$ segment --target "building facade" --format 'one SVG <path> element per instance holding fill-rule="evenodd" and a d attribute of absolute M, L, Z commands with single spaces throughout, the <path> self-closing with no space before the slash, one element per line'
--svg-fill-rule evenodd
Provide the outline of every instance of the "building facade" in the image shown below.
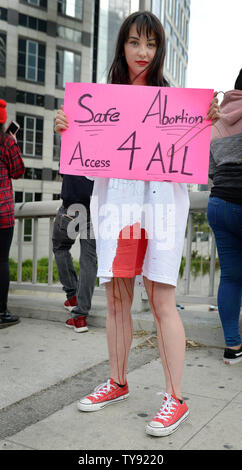
<path fill-rule="evenodd" d="M 188 60 L 189 34 L 190 8 L 190 0 L 152 0 L 152 10 L 160 19 L 166 31 L 166 44 L 167 48 L 165 66 L 165 74 L 170 84 L 177 87 L 186 87 L 186 79 Z"/>
<path fill-rule="evenodd" d="M 8 118 L 17 120 L 21 128 L 18 134 L 18 142 L 21 148 L 26 168 L 25 178 L 15 183 L 15 196 L 16 202 L 51 199 L 57 197 L 60 191 L 60 178 L 58 173 L 59 161 L 59 142 L 53 132 L 53 127 L 56 111 L 63 102 L 65 81 L 90 81 L 92 76 L 92 54 L 93 2 L 85 2 L 81 0 L 19 0 L 2 0 L 0 10 L 1 67 L 0 72 L 0 95 L 8 102 Z"/>

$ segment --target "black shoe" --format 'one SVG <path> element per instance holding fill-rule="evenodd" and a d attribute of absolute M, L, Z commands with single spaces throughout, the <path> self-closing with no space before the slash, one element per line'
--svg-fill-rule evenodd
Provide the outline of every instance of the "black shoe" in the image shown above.
<path fill-rule="evenodd" d="M 242 361 L 242 344 L 241 347 L 239 349 L 235 350 L 236 349 L 226 348 L 224 351 L 224 363 L 230 365 L 235 364 L 241 361 Z"/>
<path fill-rule="evenodd" d="M 8 327 L 9 326 L 19 323 L 19 317 L 15 315 L 13 315 L 9 312 L 5 312 L 5 313 L 0 314 L 0 328 Z"/>

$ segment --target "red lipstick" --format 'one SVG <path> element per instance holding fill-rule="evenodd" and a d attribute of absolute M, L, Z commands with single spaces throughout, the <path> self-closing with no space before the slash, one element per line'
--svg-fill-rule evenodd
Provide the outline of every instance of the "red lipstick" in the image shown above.
<path fill-rule="evenodd" d="M 148 65 L 148 62 L 146 61 L 136 61 L 136 63 L 140 66 L 144 66 Z"/>

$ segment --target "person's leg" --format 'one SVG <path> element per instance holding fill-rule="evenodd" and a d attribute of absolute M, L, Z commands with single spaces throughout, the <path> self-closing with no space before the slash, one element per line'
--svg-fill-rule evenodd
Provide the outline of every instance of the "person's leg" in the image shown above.
<path fill-rule="evenodd" d="M 131 314 L 131 307 L 133 298 L 134 278 L 114 278 L 106 284 L 107 310 L 107 318 L 106 322 L 107 332 L 107 339 L 109 355 L 110 369 L 110 379 L 105 383 L 96 388 L 93 393 L 83 398 L 79 401 L 77 406 L 80 411 L 97 411 L 110 404 L 116 403 L 129 397 L 128 385 L 126 381 L 128 358 L 133 336 L 133 330 Z"/>
<path fill-rule="evenodd" d="M 182 375 L 184 363 L 185 347 L 185 335 L 183 326 L 180 317 L 176 308 L 175 295 L 175 287 L 168 285 L 151 281 L 144 277 L 144 281 L 150 304 L 153 313 L 156 321 L 158 345 L 163 366 L 166 384 L 166 392 L 160 408 L 156 415 L 146 426 L 146 432 L 150 435 L 160 437 L 168 435 L 174 432 L 189 415 L 189 411 L 185 402 L 182 397 L 181 386 Z"/>
<path fill-rule="evenodd" d="M 0 314 L 7 312 L 7 304 L 9 288 L 10 279 L 9 270 L 9 254 L 13 236 L 13 227 L 9 228 L 3 229 L 0 230 L 0 280 L 1 278 L 0 285 Z"/>
<path fill-rule="evenodd" d="M 107 308 L 107 318 L 106 322 L 110 367 L 110 375 L 116 383 L 123 385 L 126 383 L 126 379 L 128 359 L 133 336 L 133 329 L 131 313 L 131 307 L 133 299 L 134 283 L 134 278 L 114 278 L 106 284 Z"/>
<path fill-rule="evenodd" d="M 241 284 L 235 281 L 230 278 L 223 277 L 221 276 L 217 297 L 218 303 L 218 309 L 224 333 L 225 341 L 227 347 L 234 349 L 239 349 L 241 345 L 241 337 L 239 329 L 239 321 L 241 305 L 242 288 Z"/>
<path fill-rule="evenodd" d="M 76 295 L 77 285 L 77 277 L 70 252 L 70 250 L 76 239 L 70 239 L 67 232 L 67 229 L 69 222 L 68 218 L 65 217 L 66 209 L 62 206 L 59 210 L 56 216 L 54 224 L 52 240 L 53 244 L 53 250 L 57 266 L 60 281 L 63 286 L 63 289 L 66 293 L 68 299 L 69 299 Z"/>
<path fill-rule="evenodd" d="M 218 309 L 224 333 L 226 346 L 233 349 L 238 349 L 241 345 L 241 338 L 239 328 L 239 321 L 241 305 L 242 287 L 242 209 L 237 205 L 229 203 L 218 198 L 210 198 L 208 206 L 207 215 L 209 223 L 214 233 L 216 242 L 220 265 L 220 281 L 218 291 Z"/>
<path fill-rule="evenodd" d="M 182 399 L 181 386 L 182 375 L 184 363 L 185 351 L 185 334 L 183 325 L 176 307 L 175 294 L 175 287 L 168 285 L 151 281 L 144 277 L 144 282 L 152 311 L 156 322 L 158 345 L 163 366 L 166 383 L 166 392 L 173 395 L 179 399 Z"/>
<path fill-rule="evenodd" d="M 144 258 L 147 246 L 147 242 L 144 231 L 138 222 L 131 226 L 127 225 L 120 231 L 117 243 L 116 253 L 112 265 L 113 277 L 110 282 L 106 283 L 107 313 L 107 317 L 106 324 L 111 376 L 117 384 L 124 385 L 126 381 L 128 358 L 133 336 L 133 328 L 131 312 L 131 308 L 133 299 L 135 276 L 141 273 Z"/>
<path fill-rule="evenodd" d="M 96 256 L 96 247 L 95 240 L 80 240 L 80 270 L 76 294 L 77 298 L 77 306 L 72 309 L 71 312 L 72 316 L 80 314 L 87 316 L 90 310 L 93 293 L 96 282 L 97 265 Z"/>
<path fill-rule="evenodd" d="M 90 310 L 93 293 L 96 282 L 97 267 L 96 244 L 94 237 L 93 239 L 92 227 L 90 223 L 90 219 L 88 216 L 88 222 L 85 217 L 82 223 L 86 226 L 88 230 L 80 231 L 80 257 L 79 261 L 80 267 L 80 271 L 77 290 L 77 306 L 73 308 L 71 312 L 72 316 L 76 316 L 81 315 L 87 316 Z"/>
<path fill-rule="evenodd" d="M 10 280 L 9 265 L 9 254 L 12 240 L 13 236 L 13 227 L 9 228 L 3 229 L 0 230 L 0 294 L 0 328 L 7 327 L 19 323 L 19 317 L 10 313 L 7 307 L 9 287 Z"/>

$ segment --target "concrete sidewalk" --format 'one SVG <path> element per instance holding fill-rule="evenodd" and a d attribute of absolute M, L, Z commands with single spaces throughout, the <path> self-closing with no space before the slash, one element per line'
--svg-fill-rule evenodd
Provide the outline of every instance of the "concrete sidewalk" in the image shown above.
<path fill-rule="evenodd" d="M 8 305 L 11 312 L 21 316 L 21 317 L 55 321 L 64 323 L 67 320 L 66 311 L 63 307 L 65 296 L 62 290 L 57 292 L 25 291 L 17 290 L 19 291 L 10 292 Z M 184 309 L 180 310 L 181 317 L 186 331 L 186 336 L 205 345 L 223 347 L 224 341 L 221 325 L 217 311 L 209 311 L 209 304 L 204 304 L 185 302 L 181 302 Z M 97 288 L 94 292 L 92 303 L 92 307 L 89 316 L 89 325 L 96 327 L 101 327 L 105 328 L 106 320 L 106 305 L 105 290 Z M 144 302 L 144 309 L 140 312 L 132 312 L 134 331 L 144 330 L 150 333 L 156 332 L 154 319 L 149 309 L 148 302 Z M 241 318 L 241 330 L 242 328 L 242 316 Z"/>
<path fill-rule="evenodd" d="M 88 333 L 79 334 L 65 327 L 64 322 L 68 315 L 63 308 L 63 300 L 59 308 L 59 317 L 55 318 L 56 312 L 49 307 L 47 318 L 40 319 L 33 308 L 31 317 L 31 300 L 19 325 L 0 330 L 0 368 L 1 378 L 0 397 L 1 401 L 0 416 L 0 450 L 113 450 L 117 449 L 134 450 L 242 450 L 241 418 L 242 414 L 242 363 L 232 366 L 225 366 L 222 361 L 223 343 L 221 329 L 217 320 L 217 312 L 208 312 L 207 306 L 186 306 L 181 313 L 189 340 L 183 378 L 183 393 L 190 410 L 190 418 L 173 434 L 163 438 L 154 438 L 145 434 L 145 426 L 159 409 L 161 399 L 159 392 L 164 391 L 164 379 L 157 349 L 152 317 L 148 312 L 137 314 L 136 322 L 151 327 L 144 332 L 137 326 L 129 361 L 128 378 L 130 393 L 129 399 L 95 413 L 82 413 L 77 410 L 76 401 L 109 377 L 108 353 L 101 309 L 94 306 L 90 320 Z M 20 299 L 10 295 L 9 309 L 23 311 L 25 298 Z M 204 341 L 207 332 L 208 341 Z"/>

